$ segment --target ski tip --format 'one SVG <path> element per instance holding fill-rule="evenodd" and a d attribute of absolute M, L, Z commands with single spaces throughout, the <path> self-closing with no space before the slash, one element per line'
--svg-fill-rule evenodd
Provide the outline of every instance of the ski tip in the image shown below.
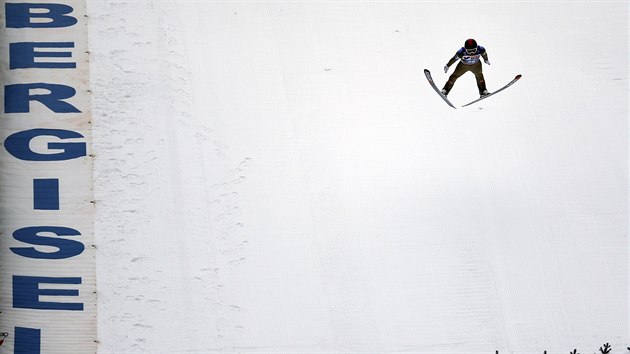
<path fill-rule="evenodd" d="M 517 79 L 517 80 L 521 78 L 522 76 L 523 75 L 520 74 L 516 75 L 515 79 Z"/>
<path fill-rule="evenodd" d="M 425 74 L 426 73 L 430 73 L 431 72 L 427 69 L 424 69 Z"/>

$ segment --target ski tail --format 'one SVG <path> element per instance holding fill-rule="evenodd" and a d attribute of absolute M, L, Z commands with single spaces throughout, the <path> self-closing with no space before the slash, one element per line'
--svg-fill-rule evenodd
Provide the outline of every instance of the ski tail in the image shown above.
<path fill-rule="evenodd" d="M 457 108 L 448 100 L 448 99 L 438 88 L 433 80 L 430 72 L 428 69 L 424 69 L 424 73 L 429 83 L 438 95 L 451 107 L 455 109 Z"/>

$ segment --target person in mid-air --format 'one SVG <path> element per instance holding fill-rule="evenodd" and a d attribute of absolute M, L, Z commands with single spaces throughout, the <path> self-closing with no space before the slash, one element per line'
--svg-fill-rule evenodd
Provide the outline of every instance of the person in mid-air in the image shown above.
<path fill-rule="evenodd" d="M 445 96 L 449 94 L 456 80 L 466 72 L 471 71 L 475 76 L 480 96 L 482 97 L 489 94 L 486 88 L 480 57 L 484 60 L 485 64 L 490 65 L 486 50 L 483 46 L 478 45 L 475 39 L 467 39 L 465 42 L 464 47 L 460 48 L 444 67 L 445 74 L 447 73 L 450 66 L 454 64 L 459 59 L 460 61 L 457 65 L 453 73 L 448 79 L 441 91 Z"/>

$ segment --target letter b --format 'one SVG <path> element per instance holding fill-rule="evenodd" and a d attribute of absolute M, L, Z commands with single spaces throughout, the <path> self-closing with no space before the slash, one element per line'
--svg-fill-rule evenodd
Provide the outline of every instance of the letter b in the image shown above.
<path fill-rule="evenodd" d="M 9 28 L 49 28 L 68 27 L 78 23 L 77 18 L 66 15 L 73 11 L 73 8 L 67 5 L 59 4 L 46 4 L 40 3 L 36 4 L 30 3 L 5 3 L 6 25 Z M 47 21 L 33 22 L 34 18 L 47 19 Z M 48 10 L 45 12 L 35 12 L 30 10 Z"/>

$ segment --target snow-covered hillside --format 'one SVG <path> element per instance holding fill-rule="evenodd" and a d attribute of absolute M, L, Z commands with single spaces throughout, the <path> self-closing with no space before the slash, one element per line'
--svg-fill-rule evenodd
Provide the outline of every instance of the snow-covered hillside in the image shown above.
<path fill-rule="evenodd" d="M 529 2 L 459 1 L 341 2 L 88 1 L 94 127 L 99 353 L 336 353 L 343 352 L 484 353 L 565 353 L 574 348 L 590 354 L 608 340 L 619 354 L 628 344 L 627 188 L 628 42 L 628 5 L 626 1 L 589 2 L 579 1 Z M 423 78 L 423 68 L 431 69 L 440 87 L 447 78 L 441 68 L 469 36 L 487 48 L 491 65 L 483 67 L 490 92 L 522 73 L 523 79 L 511 88 L 474 106 L 454 110 L 445 105 Z M 458 106 L 478 97 L 473 75 L 464 75 L 449 96 Z"/>

